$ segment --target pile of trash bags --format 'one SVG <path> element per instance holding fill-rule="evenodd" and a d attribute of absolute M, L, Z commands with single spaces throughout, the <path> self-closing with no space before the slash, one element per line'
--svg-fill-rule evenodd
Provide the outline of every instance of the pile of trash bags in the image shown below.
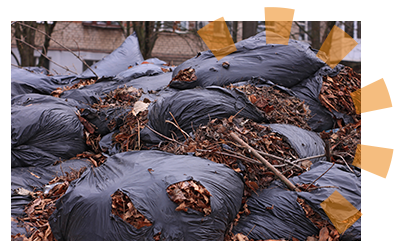
<path fill-rule="evenodd" d="M 322 106 L 318 98 L 323 76 L 334 76 L 340 72 L 342 64 L 332 69 L 316 56 L 316 51 L 307 44 L 291 39 L 288 45 L 266 44 L 265 31 L 235 44 L 237 50 L 218 61 L 210 51 L 204 51 L 175 68 L 156 58 L 143 60 L 136 34 L 130 35 L 119 48 L 80 75 L 49 75 L 37 68 L 12 68 L 11 73 L 11 167 L 12 235 L 32 236 L 35 229 L 27 230 L 22 218 L 27 211 L 26 206 L 38 196 L 36 192 L 51 188 L 48 184 L 53 178 L 73 170 L 86 169 L 80 177 L 69 183 L 66 192 L 54 202 L 55 209 L 48 221 L 55 240 L 227 240 L 228 233 L 245 235 L 251 240 L 284 239 L 306 240 L 309 236 L 318 235 L 319 230 L 305 214 L 297 199 L 304 199 L 325 221 L 330 219 L 319 205 L 336 190 L 358 209 L 361 209 L 361 173 L 355 168 L 337 164 L 326 174 L 322 175 L 331 165 L 325 154 L 325 144 L 317 132 L 334 128 L 336 117 L 348 117 L 344 114 L 334 113 Z M 320 177 L 313 185 L 333 187 L 305 192 L 289 191 L 281 181 L 275 180 L 266 188 L 255 188 L 253 195 L 244 201 L 245 181 L 242 174 L 229 166 L 198 157 L 195 152 L 179 155 L 159 151 L 156 146 L 174 141 L 179 143 L 194 136 L 195 131 L 215 119 L 231 119 L 237 117 L 270 127 L 273 133 L 279 134 L 294 150 L 299 158 L 319 156 L 310 160 L 312 164 L 302 175 L 290 177 L 293 184 L 307 184 Z M 271 124 L 264 113 L 241 90 L 224 88 L 236 84 L 270 85 L 289 93 L 307 104 L 312 118 L 307 121 L 311 131 L 288 124 Z M 141 90 L 136 99 L 146 104 L 140 112 L 145 113 L 147 123 L 141 127 L 138 115 L 131 106 L 108 105 L 105 109 L 93 109 L 94 105 L 100 106 L 110 93 L 121 88 L 131 88 Z M 108 151 L 97 145 L 99 151 L 90 154 L 96 140 L 101 145 L 110 145 L 125 132 L 123 125 L 129 115 L 138 122 L 136 136 L 139 145 L 125 153 L 120 147 Z M 361 240 L 361 218 L 340 235 L 340 240 Z M 176 188 L 173 201 L 167 188 L 178 184 L 191 190 L 202 201 L 185 198 L 181 190 Z M 131 214 L 116 215 L 120 199 L 129 203 Z M 82 155 L 95 155 L 104 160 L 82 159 Z M 196 210 L 189 203 L 207 209 L 207 213 Z M 251 212 L 238 217 L 245 205 Z M 130 95 L 119 97 L 133 102 Z M 184 201 L 191 200 L 179 205 L 174 201 Z"/>

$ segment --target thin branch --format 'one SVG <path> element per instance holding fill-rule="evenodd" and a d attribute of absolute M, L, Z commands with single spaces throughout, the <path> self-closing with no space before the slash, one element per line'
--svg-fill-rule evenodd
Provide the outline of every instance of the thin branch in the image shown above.
<path fill-rule="evenodd" d="M 311 186 L 319 179 L 329 171 L 335 164 L 334 162 L 331 166 L 332 167 L 330 167 L 321 175 L 310 184 L 309 184 L 305 190 L 306 192 L 310 187 Z"/>
<path fill-rule="evenodd" d="M 179 144 L 183 146 L 187 146 L 182 143 L 166 136 L 153 129 L 146 124 L 145 126 L 153 132 L 160 136 L 161 137 L 168 140 Z"/>
<path fill-rule="evenodd" d="M 296 163 L 301 161 L 308 160 L 316 158 L 318 158 L 326 156 L 326 154 L 320 154 L 322 155 L 317 155 L 304 158 L 295 160 L 291 163 Z"/>
<path fill-rule="evenodd" d="M 164 121 L 170 123 L 180 130 L 183 135 L 184 135 L 185 139 L 185 140 L 190 137 L 183 129 L 181 129 L 175 118 L 171 112 L 168 113 L 172 116 L 172 117 L 175 122 L 175 124 L 172 122 L 168 120 Z"/>
<path fill-rule="evenodd" d="M 19 66 L 20 65 L 21 65 L 18 59 L 12 50 L 11 49 L 11 53 L 14 58 Z"/>
<path fill-rule="evenodd" d="M 97 78 L 98 79 L 99 77 L 92 69 L 89 65 L 76 54 L 71 50 L 60 43 L 50 36 L 44 32 L 33 27 L 25 24 L 18 21 L 15 22 L 17 23 L 24 26 L 39 32 L 43 34 L 47 37 L 52 40 L 59 45 L 70 52 L 82 62 L 85 66 L 89 68 L 89 69 Z"/>
<path fill-rule="evenodd" d="M 287 160 L 278 156 L 277 156 L 260 151 L 256 150 L 254 150 L 258 153 L 264 156 L 271 157 L 269 158 L 274 158 L 282 161 L 288 164 L 298 168 L 302 170 L 304 170 L 294 162 L 292 162 Z M 301 160 L 303 160 L 302 158 Z"/>
<path fill-rule="evenodd" d="M 236 133 L 232 132 L 231 131 L 230 135 L 234 140 L 240 144 L 245 147 L 259 160 L 269 169 L 283 182 L 288 186 L 290 190 L 299 192 L 300 190 L 284 176 L 273 166 L 255 150 L 241 139 L 240 139 Z"/>
<path fill-rule="evenodd" d="M 53 63 L 62 68 L 75 74 L 77 74 L 77 73 L 70 70 L 66 67 L 62 66 L 54 61 L 52 60 L 44 54 L 39 50 L 30 44 L 20 39 L 15 37 L 16 40 L 21 42 L 34 49 L 40 53 L 40 54 Z"/>

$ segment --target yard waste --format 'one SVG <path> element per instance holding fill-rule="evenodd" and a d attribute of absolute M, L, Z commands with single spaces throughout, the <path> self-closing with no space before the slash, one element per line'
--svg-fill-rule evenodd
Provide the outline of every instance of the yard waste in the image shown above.
<path fill-rule="evenodd" d="M 184 62 L 175 68 L 169 87 L 180 89 L 188 89 L 197 87 L 217 86 L 223 86 L 242 81 L 250 80 L 253 77 L 261 77 L 282 86 L 290 88 L 312 75 L 323 66 L 326 65 L 323 61 L 316 57 L 315 53 L 308 44 L 289 39 L 289 45 L 271 44 L 266 44 L 266 40 L 265 31 L 254 36 L 236 43 L 237 50 L 218 61 L 210 50 L 201 52 L 196 56 Z"/>
<path fill-rule="evenodd" d="M 356 114 L 350 93 L 360 88 L 360 76 L 350 68 L 339 64 L 333 70 L 316 56 L 316 51 L 307 44 L 289 39 L 289 45 L 265 44 L 265 31 L 253 37 L 236 43 L 237 51 L 218 61 L 210 51 L 204 51 L 176 67 L 156 58 L 145 59 L 141 56 L 136 34 L 132 35 L 111 54 L 91 67 L 99 77 L 89 70 L 79 75 L 51 75 L 38 68 L 12 68 L 11 132 L 12 182 L 11 203 L 12 207 L 11 240 L 18 240 L 218 240 L 233 241 L 256 240 L 312 241 L 361 240 L 361 219 L 354 220 L 352 225 L 341 233 L 320 204 L 335 192 L 339 192 L 361 215 L 361 170 L 351 165 L 357 145 L 361 143 L 361 116 Z"/>
<path fill-rule="evenodd" d="M 233 234 L 242 234 L 253 240 L 270 239 L 299 240 L 326 240 L 361 240 L 361 219 L 359 219 L 342 234 L 339 234 L 319 204 L 326 199 L 336 190 L 338 191 L 359 210 L 361 209 L 361 174 L 355 170 L 351 170 L 343 165 L 336 164 L 330 170 L 314 183 L 314 187 L 308 191 L 296 192 L 285 189 L 280 181 L 273 182 L 268 188 L 257 193 L 260 195 L 250 197 L 247 202 L 247 207 L 251 212 L 250 214 L 241 216 L 232 230 Z M 311 170 L 300 175 L 290 179 L 294 184 L 307 186 L 323 174 L 332 165 L 330 162 L 320 161 L 312 166 Z M 325 238 L 321 238 L 324 234 L 328 234 Z"/>
<path fill-rule="evenodd" d="M 263 114 L 249 101 L 243 93 L 235 90 L 230 90 L 216 86 L 212 86 L 204 89 L 193 89 L 180 91 L 173 95 L 160 99 L 150 105 L 148 117 L 149 119 L 148 126 L 141 131 L 141 139 L 146 142 L 156 144 L 166 139 L 152 131 L 154 130 L 163 135 L 168 137 L 172 137 L 180 139 L 185 138 L 198 127 L 205 124 L 209 121 L 215 118 L 226 118 L 236 114 L 240 117 L 245 117 L 260 122 L 266 121 Z"/>
<path fill-rule="evenodd" d="M 239 174 L 227 167 L 210 161 L 192 156 L 180 156 L 158 151 L 147 150 L 120 153 L 109 157 L 105 163 L 97 168 L 87 170 L 80 179 L 71 184 L 69 190 L 56 204 L 56 208 L 49 221 L 54 237 L 58 240 L 207 240 L 223 240 L 226 227 L 235 217 L 240 207 L 243 190 L 243 183 Z M 184 209 L 178 209 L 179 205 L 173 202 L 180 199 L 191 199 L 179 187 L 172 191 L 170 186 L 181 182 L 188 186 L 193 186 L 189 193 L 197 189 L 198 194 L 207 197 L 211 202 L 210 210 L 205 213 L 194 209 L 189 206 Z M 131 215 L 138 220 L 132 224 L 124 220 L 132 217 L 121 214 L 120 204 L 125 200 L 133 203 L 126 207 L 132 206 L 138 211 Z M 193 200 L 195 208 L 208 207 L 200 200 Z M 114 214 L 113 209 L 119 210 Z"/>
<path fill-rule="evenodd" d="M 45 166 L 53 163 L 59 160 L 66 160 L 87 149 L 83 136 L 83 126 L 76 113 L 77 109 L 71 106 L 63 100 L 54 97 L 36 94 L 18 95 L 12 99 L 11 112 L 11 146 L 12 152 L 11 157 L 12 167 L 33 166 Z"/>

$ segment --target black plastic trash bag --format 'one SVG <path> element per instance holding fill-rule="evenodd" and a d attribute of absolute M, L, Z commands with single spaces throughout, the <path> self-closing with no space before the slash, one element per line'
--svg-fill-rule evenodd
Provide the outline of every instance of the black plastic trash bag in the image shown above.
<path fill-rule="evenodd" d="M 261 191 L 257 191 L 258 195 L 254 195 L 247 200 L 247 206 L 250 211 L 248 216 L 242 215 L 237 225 L 233 227 L 232 231 L 234 234 L 241 233 L 245 235 L 250 239 L 256 240 L 275 239 L 281 239 L 292 240 L 292 237 L 302 241 L 307 239 L 307 236 L 318 234 L 319 230 L 306 216 L 301 206 L 297 201 L 297 196 L 296 192 L 288 191 L 283 183 L 277 182 L 273 182 L 269 188 Z"/>
<path fill-rule="evenodd" d="M 12 99 L 11 114 L 11 167 L 34 166 L 47 166 L 59 160 L 69 159 L 86 150 L 86 146 L 83 131 L 83 127 L 76 114 L 76 109 L 63 100 L 54 97 L 35 94 L 19 95 Z"/>
<path fill-rule="evenodd" d="M 96 72 L 99 77 L 107 77 L 114 76 L 123 71 L 128 69 L 129 66 L 132 66 L 143 61 L 144 60 L 140 50 L 138 39 L 135 32 L 125 39 L 121 46 L 120 46 L 100 61 L 91 66 L 91 69 Z M 89 68 L 82 73 L 82 76 L 86 76 L 95 77 L 93 73 Z"/>
<path fill-rule="evenodd" d="M 11 169 L 11 217 L 20 217 L 25 214 L 24 210 L 26 205 L 32 201 L 32 197 L 25 193 L 25 191 L 33 192 L 37 190 L 43 190 L 44 188 L 54 177 L 63 175 L 64 172 L 69 172 L 73 170 L 79 171 L 83 167 L 89 168 L 92 163 L 88 160 L 73 159 L 75 160 L 69 160 L 56 165 L 32 167 L 17 167 Z M 17 222 L 12 221 L 11 232 L 11 236 L 19 233 L 26 234 L 25 228 L 19 227 Z M 25 190 L 18 190 L 23 189 Z"/>
<path fill-rule="evenodd" d="M 211 86 L 204 89 L 193 89 L 180 91 L 174 94 L 158 100 L 150 105 L 148 116 L 149 121 L 147 125 L 156 131 L 170 138 L 172 137 L 172 134 L 180 139 L 184 138 L 183 132 L 171 123 L 176 123 L 182 130 L 189 134 L 194 130 L 201 125 L 206 125 L 211 119 L 218 118 L 227 118 L 236 114 L 239 117 L 244 117 L 257 122 L 266 122 L 264 115 L 249 101 L 244 93 L 237 90 L 230 90 L 215 86 Z M 147 127 L 141 131 L 141 138 L 144 142 L 151 143 L 158 143 L 165 140 Z"/>
<path fill-rule="evenodd" d="M 268 125 L 272 130 L 272 131 L 281 135 L 285 138 L 285 139 L 297 153 L 300 159 L 303 158 L 320 155 L 325 155 L 325 144 L 324 142 L 317 133 L 303 129 L 293 125 L 285 124 L 270 124 Z M 309 160 L 314 163 L 322 160 L 326 160 L 325 156 L 315 158 Z"/>
<path fill-rule="evenodd" d="M 314 211 L 321 215 L 322 219 L 329 220 L 329 219 L 320 205 L 326 199 L 336 190 L 359 211 L 361 208 L 361 173 L 354 168 L 351 170 L 346 166 L 335 164 L 330 170 L 314 183 L 314 185 L 322 187 L 339 187 L 337 188 L 322 188 L 309 192 L 302 192 L 298 193 L 298 196 L 306 200 L 307 204 L 311 206 Z M 291 178 L 291 182 L 299 184 L 311 183 L 325 172 L 329 168 L 333 165 L 329 162 L 321 161 L 319 163 L 313 164 L 310 171 L 306 172 L 299 176 Z M 361 240 L 361 218 L 360 218 L 340 236 L 339 240 Z"/>
<path fill-rule="evenodd" d="M 251 239 L 257 240 L 268 239 L 285 239 L 290 240 L 294 237 L 300 240 L 306 240 L 308 236 L 317 235 L 319 231 L 306 216 L 304 211 L 300 204 L 297 202 L 297 198 L 303 198 L 309 206 L 325 220 L 329 219 L 319 204 L 327 199 L 335 190 L 345 197 L 348 201 L 358 209 L 361 209 L 361 175 L 358 171 L 351 172 L 346 166 L 335 164 L 326 174 L 322 176 L 325 171 L 333 165 L 329 162 L 321 161 L 312 165 L 311 170 L 300 175 L 289 179 L 293 184 L 310 184 L 320 176 L 322 177 L 313 184 L 319 188 L 305 192 L 298 192 L 287 190 L 286 186 L 280 181 L 274 181 L 269 188 L 261 191 L 249 198 L 247 202 L 250 213 L 248 216 L 242 216 L 237 224 L 232 230 L 235 234 L 240 233 L 247 235 Z M 339 237 L 340 240 L 361 240 L 361 217 Z"/>
<path fill-rule="evenodd" d="M 177 76 L 180 71 L 190 68 L 194 70 L 195 77 L 191 80 L 173 79 L 170 84 L 171 88 L 186 89 L 193 88 L 197 86 L 205 87 L 213 85 L 222 86 L 231 84 L 236 82 L 249 80 L 253 77 L 260 77 L 286 87 L 290 87 L 294 86 L 303 80 L 314 74 L 317 70 L 326 65 L 323 61 L 316 57 L 315 53 L 308 44 L 293 40 L 289 40 L 288 45 L 272 44 L 267 44 L 266 41 L 265 31 L 254 36 L 239 42 L 235 44 L 237 50 L 218 61 L 210 50 L 199 53 L 198 55 L 180 64 L 174 71 L 173 77 Z"/>
<path fill-rule="evenodd" d="M 225 231 L 229 223 L 233 221 L 240 207 L 243 193 L 244 184 L 239 174 L 224 165 L 215 163 L 208 160 L 192 156 L 170 154 L 165 152 L 148 150 L 150 151 L 133 151 L 117 154 L 108 158 L 106 162 L 97 168 L 87 170 L 80 178 L 72 182 L 64 196 L 59 199 L 56 204 L 56 209 L 48 221 L 56 240 L 155 240 L 156 235 L 161 240 L 223 240 Z M 169 198 L 166 189 L 171 185 L 183 181 L 196 180 L 211 193 L 211 213 L 207 215 L 203 213 L 190 208 L 186 211 L 175 211 L 178 205 Z M 138 229 L 112 213 L 112 197 L 118 190 L 128 196 L 133 205 L 151 224 Z"/>
<path fill-rule="evenodd" d="M 29 71 L 25 69 L 15 68 L 11 68 L 11 97 L 17 96 L 17 95 L 33 93 L 44 94 L 48 95 L 58 87 L 61 86 L 56 84 L 52 81 L 52 78 L 46 75 L 42 74 L 37 74 Z"/>
<path fill-rule="evenodd" d="M 323 82 L 323 77 L 327 75 L 331 77 L 335 76 L 340 72 L 344 65 L 339 64 L 333 69 L 328 66 L 323 67 L 317 72 L 297 85 L 292 88 L 291 89 L 295 95 L 297 97 L 308 105 L 311 112 L 311 117 L 308 122 L 309 126 L 315 131 L 319 132 L 330 129 L 334 127 L 336 121 L 335 117 L 339 119 L 343 119 L 346 124 L 354 121 L 349 115 L 340 113 L 334 110 L 331 112 L 322 105 L 319 99 L 319 96 Z"/>

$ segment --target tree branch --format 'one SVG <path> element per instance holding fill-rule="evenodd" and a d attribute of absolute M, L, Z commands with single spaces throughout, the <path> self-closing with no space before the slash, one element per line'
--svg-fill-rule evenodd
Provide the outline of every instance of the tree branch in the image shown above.
<path fill-rule="evenodd" d="M 55 62 L 45 55 L 39 50 L 30 44 L 20 39 L 15 37 L 16 40 L 21 42 L 32 48 L 37 51 L 44 57 L 53 63 L 62 68 L 75 74 L 77 74 L 77 73 L 70 70 L 66 67 L 62 66 L 59 64 Z M 50 72 L 48 68 L 47 70 Z"/>
<path fill-rule="evenodd" d="M 89 68 L 89 69 L 97 78 L 98 79 L 99 77 L 92 69 L 89 65 L 76 54 L 71 50 L 60 43 L 53 38 L 46 34 L 46 33 L 39 30 L 31 26 L 25 24 L 18 21 L 15 23 L 17 23 L 24 26 L 36 31 L 37 31 L 43 34 L 47 37 L 52 40 L 63 48 L 70 52 L 71 53 L 76 57 L 84 64 Z"/>
<path fill-rule="evenodd" d="M 283 182 L 287 185 L 290 190 L 299 192 L 300 190 L 292 183 L 264 158 L 254 149 L 237 136 L 238 135 L 233 132 L 230 132 L 230 136 L 237 142 L 249 150 L 256 158 L 262 162 L 264 166 L 265 166 L 269 169 Z"/>

